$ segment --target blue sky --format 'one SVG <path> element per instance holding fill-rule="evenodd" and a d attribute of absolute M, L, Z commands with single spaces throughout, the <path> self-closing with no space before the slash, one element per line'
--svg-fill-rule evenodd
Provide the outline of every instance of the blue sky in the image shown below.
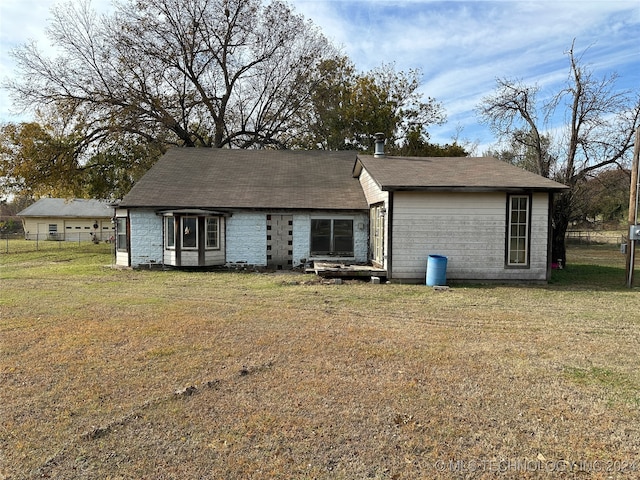
<path fill-rule="evenodd" d="M 456 134 L 478 145 L 476 155 L 496 141 L 486 127 L 479 125 L 474 110 L 481 98 L 493 92 L 496 78 L 516 78 L 540 85 L 542 97 L 557 92 L 567 79 L 569 66 L 565 53 L 575 37 L 577 53 L 583 54 L 582 61 L 598 76 L 617 72 L 619 87 L 640 92 L 640 0 L 465 1 L 389 0 L 290 0 L 296 10 L 310 20 L 363 71 L 394 61 L 398 70 L 420 69 L 423 75 L 421 91 L 442 103 L 448 115 L 447 125 L 430 129 L 433 141 L 448 144 Z M 0 77 L 11 76 L 14 67 L 7 53 L 12 48 L 34 38 L 43 49 L 49 44 L 44 33 L 50 8 L 57 2 L 50 0 L 1 0 L 0 7 Z M 11 102 L 5 91 L 0 89 L 0 122 L 24 119 L 11 114 Z M 110 0 L 92 0 L 98 10 L 110 10 Z"/>

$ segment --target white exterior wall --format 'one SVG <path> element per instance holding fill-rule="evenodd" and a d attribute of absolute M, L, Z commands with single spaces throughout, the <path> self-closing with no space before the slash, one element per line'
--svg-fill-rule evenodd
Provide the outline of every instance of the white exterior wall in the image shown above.
<path fill-rule="evenodd" d="M 389 193 L 381 190 L 377 183 L 373 179 L 367 170 L 363 169 L 359 177 L 359 180 L 367 201 L 370 206 L 379 203 L 384 202 L 386 208 L 388 201 Z"/>
<path fill-rule="evenodd" d="M 531 279 L 546 281 L 550 258 L 550 237 L 551 237 L 549 216 L 550 204 L 550 194 L 546 193 L 537 193 L 532 196 L 530 252 L 530 259 Z"/>
<path fill-rule="evenodd" d="M 163 260 L 163 234 L 162 217 L 158 215 L 152 210 L 144 210 L 134 209 L 129 211 L 130 223 L 130 241 L 131 267 L 155 263 L 161 264 Z"/>
<path fill-rule="evenodd" d="M 337 257 L 310 257 L 310 230 L 312 218 L 346 218 L 354 220 L 354 256 L 340 259 L 355 262 L 366 262 L 368 251 L 368 214 L 364 212 L 351 214 L 331 212 L 296 213 L 283 211 L 279 212 L 234 212 L 231 216 L 221 220 L 221 249 L 205 253 L 208 261 L 216 257 L 216 263 L 226 257 L 226 264 L 243 264 L 261 266 L 267 266 L 267 214 L 293 215 L 293 266 L 300 266 L 303 260 L 337 260 Z M 163 262 L 163 253 L 166 264 L 175 263 L 175 252 L 170 250 L 163 251 L 163 216 L 156 215 L 153 210 L 129 210 L 130 232 L 129 247 L 132 267 Z M 197 265 L 197 253 L 183 250 L 181 254 L 181 266 Z M 116 252 L 116 264 L 128 267 L 129 252 Z M 126 216 L 126 209 L 118 210 L 118 216 Z"/>
<path fill-rule="evenodd" d="M 359 177 L 359 180 L 369 207 L 378 204 L 383 204 L 386 211 L 389 212 L 389 192 L 382 191 L 378 185 L 367 171 L 363 169 Z M 387 214 L 383 220 L 383 226 L 384 236 L 383 249 L 382 268 L 388 269 L 389 236 L 388 233 L 388 222 L 389 216 Z M 370 221 L 367 218 L 367 223 Z M 367 258 L 368 256 L 368 249 L 367 251 Z"/>
<path fill-rule="evenodd" d="M 448 259 L 446 280 L 546 280 L 548 229 L 548 194 L 540 193 L 532 195 L 532 204 L 530 248 L 530 264 L 528 268 L 505 268 L 505 244 L 507 213 L 507 193 L 454 193 L 395 192 L 393 206 L 392 279 L 424 282 L 426 275 L 427 259 L 430 254 L 445 255 Z"/>
<path fill-rule="evenodd" d="M 238 263 L 245 263 L 249 265 L 266 266 L 267 262 L 267 246 L 266 213 L 254 213 L 234 212 L 232 216 L 226 219 L 226 261 L 231 264 Z"/>

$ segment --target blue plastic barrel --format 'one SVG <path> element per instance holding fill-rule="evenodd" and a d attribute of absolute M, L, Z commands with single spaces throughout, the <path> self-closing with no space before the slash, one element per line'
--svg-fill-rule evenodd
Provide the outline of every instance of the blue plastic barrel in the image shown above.
<path fill-rule="evenodd" d="M 446 285 L 447 256 L 437 255 L 429 255 L 427 260 L 426 283 L 427 286 L 442 286 Z"/>

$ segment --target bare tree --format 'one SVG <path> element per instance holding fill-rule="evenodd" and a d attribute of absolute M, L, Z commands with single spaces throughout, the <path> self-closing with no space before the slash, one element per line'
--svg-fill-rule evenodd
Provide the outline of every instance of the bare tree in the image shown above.
<path fill-rule="evenodd" d="M 497 88 L 494 94 L 483 99 L 479 111 L 480 119 L 489 125 L 494 133 L 500 138 L 508 140 L 516 148 L 521 148 L 527 151 L 533 157 L 530 166 L 534 172 L 548 178 L 551 170 L 551 160 L 547 150 L 540 130 L 544 128 L 536 103 L 539 87 L 527 85 L 518 80 L 497 79 Z"/>
<path fill-rule="evenodd" d="M 310 72 L 326 57 L 334 54 L 332 47 L 315 27 L 280 1 L 242 0 L 121 0 L 113 14 L 98 16 L 88 2 L 67 4 L 54 10 L 48 34 L 59 53 L 56 59 L 45 56 L 34 43 L 13 51 L 21 77 L 9 85 L 21 106 L 61 104 L 78 119 L 92 126 L 92 138 L 99 139 L 114 131 L 132 133 L 152 140 L 163 134 L 174 144 L 186 146 L 249 147 L 281 144 L 281 135 L 297 124 L 297 115 L 308 103 L 312 89 Z"/>
<path fill-rule="evenodd" d="M 570 65 L 567 85 L 548 102 L 540 107 L 537 103 L 538 86 L 526 86 L 519 81 L 500 79 L 495 94 L 484 98 L 478 108 L 480 120 L 489 125 L 499 138 L 508 142 L 517 142 L 536 153 L 535 172 L 563 183 L 572 189 L 556 197 L 553 210 L 553 225 L 552 256 L 566 263 L 565 235 L 573 215 L 573 193 L 578 185 L 590 175 L 606 167 L 617 165 L 622 168 L 628 163 L 633 149 L 633 135 L 640 122 L 640 92 L 619 91 L 615 89 L 616 74 L 597 79 L 582 62 L 582 58 L 575 55 L 575 41 L 567 53 Z M 563 133 L 559 136 L 553 135 L 548 122 L 560 109 L 564 112 L 565 123 L 560 129 Z M 546 145 L 545 138 L 554 138 L 551 146 Z"/>

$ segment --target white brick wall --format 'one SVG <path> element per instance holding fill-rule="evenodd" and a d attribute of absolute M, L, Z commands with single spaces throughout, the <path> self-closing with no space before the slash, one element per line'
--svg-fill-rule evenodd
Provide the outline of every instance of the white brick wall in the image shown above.
<path fill-rule="evenodd" d="M 303 264 L 302 260 L 308 261 L 310 253 L 310 234 L 311 218 L 309 214 L 297 214 L 293 216 L 293 266 L 296 267 Z"/>
<path fill-rule="evenodd" d="M 266 213 L 246 213 L 236 212 L 230 217 L 226 219 L 227 223 L 226 237 L 227 241 L 226 246 L 227 250 L 226 255 L 227 263 L 245 263 L 251 265 L 263 266 L 267 264 Z"/>
<path fill-rule="evenodd" d="M 162 263 L 163 252 L 162 217 L 157 215 L 151 210 L 136 210 L 130 210 L 130 228 L 131 236 L 130 240 L 131 258 L 132 267 L 136 267 L 143 264 L 156 263 Z"/>

